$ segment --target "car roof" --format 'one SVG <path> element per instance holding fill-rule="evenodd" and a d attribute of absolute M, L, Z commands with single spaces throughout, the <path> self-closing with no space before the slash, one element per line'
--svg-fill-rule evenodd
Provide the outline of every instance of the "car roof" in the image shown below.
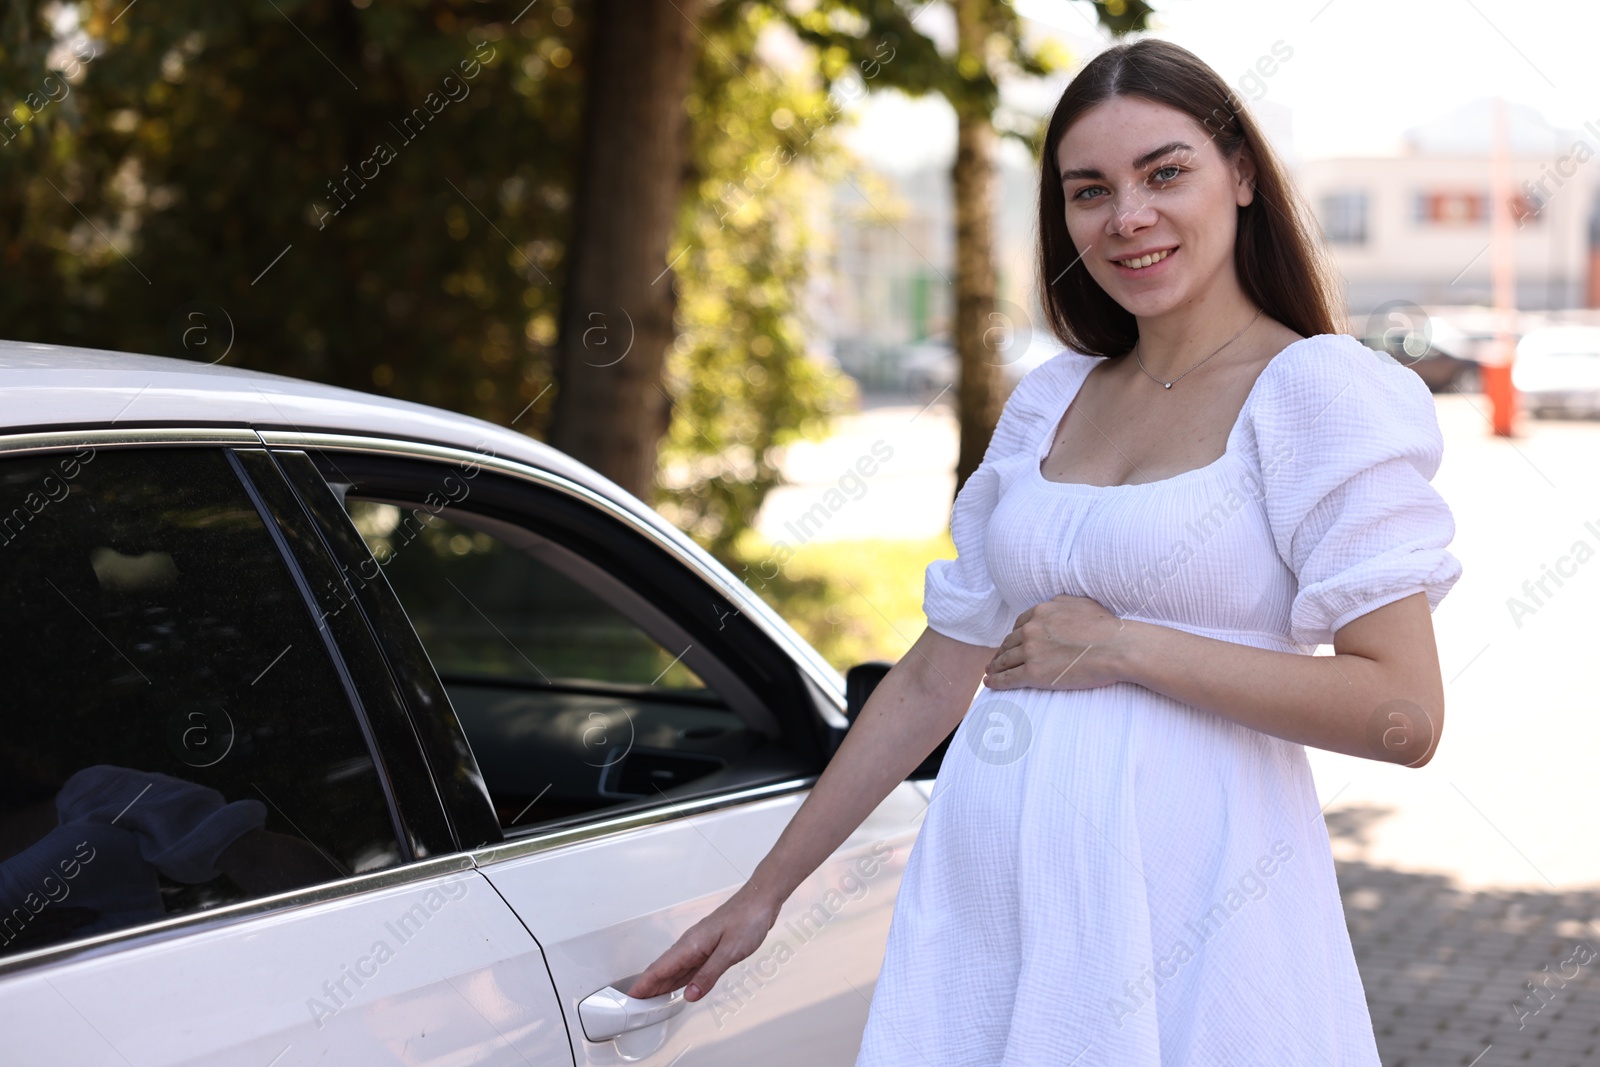
<path fill-rule="evenodd" d="M 444 409 L 274 374 L 173 358 L 37 343 L 0 340 L 0 440 L 8 435 L 92 429 L 171 427 L 236 428 L 383 437 L 448 446 L 511 460 L 560 476 L 606 499 L 648 524 L 690 555 L 726 573 L 714 557 L 656 511 L 607 477 L 551 446 L 511 429 Z M 788 639 L 834 690 L 843 691 L 843 677 L 774 610 L 752 593 L 747 606 Z"/>
<path fill-rule="evenodd" d="M 435 407 L 269 373 L 165 357 L 26 342 L 0 341 L 0 434 L 95 428 L 134 428 L 171 425 L 291 430 L 394 437 L 492 453 L 553 472 L 613 499 L 625 494 L 615 483 L 558 450 L 521 433 L 479 419 Z"/>
<path fill-rule="evenodd" d="M 1572 349 L 1587 352 L 1600 352 L 1600 326 L 1573 324 L 1562 324 L 1538 327 L 1530 331 L 1521 338 L 1517 346 L 1519 353 L 1524 355 Z"/>

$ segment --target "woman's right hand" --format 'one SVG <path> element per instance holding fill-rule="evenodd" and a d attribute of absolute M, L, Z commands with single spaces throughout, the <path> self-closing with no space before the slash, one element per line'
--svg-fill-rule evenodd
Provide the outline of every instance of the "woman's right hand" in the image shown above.
<path fill-rule="evenodd" d="M 685 999 L 693 1003 L 706 995 L 726 970 L 758 949 L 776 921 L 781 902 L 775 903 L 761 894 L 747 881 L 726 901 L 690 928 L 665 952 L 647 967 L 626 993 L 631 998 L 649 998 L 688 985 Z"/>

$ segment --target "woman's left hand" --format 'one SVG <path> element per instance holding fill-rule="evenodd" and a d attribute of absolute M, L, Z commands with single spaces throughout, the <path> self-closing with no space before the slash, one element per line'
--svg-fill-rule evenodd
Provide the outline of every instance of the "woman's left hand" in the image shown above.
<path fill-rule="evenodd" d="M 1029 688 L 1073 690 L 1095 688 L 1125 680 L 1128 646 L 1134 625 L 1119 618 L 1092 598 L 1061 594 L 1019 615 L 1015 626 L 987 667 L 983 684 L 992 689 Z"/>

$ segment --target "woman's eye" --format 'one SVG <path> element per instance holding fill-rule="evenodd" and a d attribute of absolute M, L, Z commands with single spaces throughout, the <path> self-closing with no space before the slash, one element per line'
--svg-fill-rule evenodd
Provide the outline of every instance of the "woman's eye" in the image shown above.
<path fill-rule="evenodd" d="M 1153 176 L 1157 181 L 1165 182 L 1173 180 L 1181 173 L 1181 168 L 1176 165 L 1167 165 L 1157 170 Z M 1172 172 L 1168 177 L 1161 177 L 1169 171 Z"/>
<path fill-rule="evenodd" d="M 1086 187 L 1073 194 L 1072 199 L 1077 200 L 1085 200 L 1090 198 L 1085 196 L 1086 193 L 1092 192 L 1100 189 L 1100 187 Z"/>

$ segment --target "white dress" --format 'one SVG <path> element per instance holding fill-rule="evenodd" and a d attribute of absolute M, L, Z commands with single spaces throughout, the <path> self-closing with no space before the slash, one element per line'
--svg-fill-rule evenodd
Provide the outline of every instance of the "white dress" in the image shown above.
<path fill-rule="evenodd" d="M 1127 682 L 1083 691 L 981 688 L 945 755 L 897 900 L 856 1067 L 1283 1067 L 1290 1064 L 1380 1067 L 1373 1031 L 1343 914 L 1329 842 L 1304 748 Z M 1097 358 L 1068 349 L 1026 375 L 1009 398 L 982 463 L 957 495 L 950 523 L 959 558 L 929 565 L 923 606 L 932 630 L 977 646 L 998 647 L 1021 612 L 1060 593 L 1092 597 L 1121 618 L 1141 619 L 1245 645 L 1309 655 L 1352 618 L 1422 590 L 1432 611 L 1460 576 L 1451 510 L 1430 483 L 1444 450 L 1431 395 L 1417 374 L 1345 335 L 1317 335 L 1288 345 L 1259 373 L 1219 461 L 1154 483 L 1106 487 L 1047 481 L 1039 471 L 1062 415 Z"/>

